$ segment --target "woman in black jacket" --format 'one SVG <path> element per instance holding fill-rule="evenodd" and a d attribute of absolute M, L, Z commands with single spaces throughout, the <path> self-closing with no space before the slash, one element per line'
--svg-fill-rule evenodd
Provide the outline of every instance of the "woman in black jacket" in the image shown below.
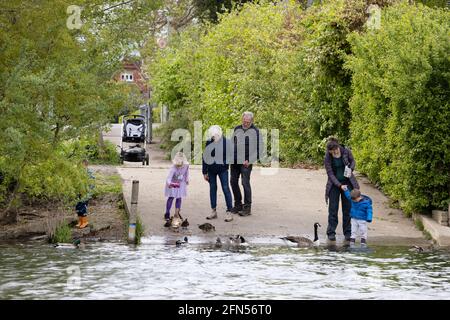
<path fill-rule="evenodd" d="M 206 146 L 202 158 L 202 172 L 205 180 L 209 182 L 210 188 L 210 202 L 212 211 L 210 216 L 206 219 L 217 219 L 217 177 L 219 177 L 227 206 L 225 222 L 229 222 L 233 220 L 231 213 L 232 205 L 232 198 L 229 183 L 229 168 L 230 158 L 232 155 L 232 147 L 229 140 L 223 137 L 222 130 L 219 126 L 216 125 L 209 128 L 209 132 L 211 139 L 206 142 Z"/>
<path fill-rule="evenodd" d="M 327 150 L 325 155 L 324 164 L 328 177 L 325 195 L 325 202 L 329 205 L 328 212 L 328 221 L 327 234 L 329 241 L 336 241 L 336 230 L 338 223 L 339 197 L 341 197 L 343 218 L 343 232 L 346 241 L 350 241 L 351 231 L 351 220 L 350 216 L 351 202 L 345 197 L 344 193 L 343 186 L 347 185 L 349 189 L 359 189 L 358 183 L 353 173 L 356 163 L 350 150 L 340 145 L 337 139 L 330 138 L 327 144 Z"/>

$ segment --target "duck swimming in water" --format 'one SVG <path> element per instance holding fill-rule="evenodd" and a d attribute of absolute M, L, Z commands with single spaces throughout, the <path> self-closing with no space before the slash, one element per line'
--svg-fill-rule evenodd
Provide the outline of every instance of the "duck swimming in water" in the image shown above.
<path fill-rule="evenodd" d="M 296 243 L 298 247 L 308 247 L 317 246 L 321 243 L 318 237 L 318 233 L 317 231 L 318 227 L 322 227 L 321 226 L 317 221 L 315 224 L 314 222 L 314 240 L 312 240 L 306 237 L 298 236 L 290 236 L 279 238 L 285 241 L 288 241 L 292 243 Z"/>
<path fill-rule="evenodd" d="M 177 247 L 179 247 L 184 244 L 187 244 L 188 242 L 188 238 L 186 237 L 184 237 L 183 241 L 181 240 L 177 240 L 175 244 L 176 244 Z"/>
<path fill-rule="evenodd" d="M 425 248 L 420 246 L 414 245 L 409 250 L 410 252 L 425 253 L 432 252 L 434 248 L 433 247 L 431 244 L 429 247 L 425 247 Z"/>
<path fill-rule="evenodd" d="M 54 247 L 57 248 L 67 248 L 72 249 L 76 248 L 77 249 L 81 247 L 82 245 L 81 241 L 80 239 L 76 239 L 71 243 L 58 243 L 54 244 Z"/>

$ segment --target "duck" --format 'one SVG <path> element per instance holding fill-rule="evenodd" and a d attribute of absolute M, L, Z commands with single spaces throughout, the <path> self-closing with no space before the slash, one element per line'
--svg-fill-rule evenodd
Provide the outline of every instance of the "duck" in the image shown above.
<path fill-rule="evenodd" d="M 73 248 L 79 249 L 82 244 L 80 239 L 76 239 L 71 243 L 57 243 L 53 245 L 56 248 L 64 248 L 75 249 Z"/>
<path fill-rule="evenodd" d="M 315 224 L 314 222 L 314 240 L 312 240 L 306 237 L 298 236 L 289 236 L 280 238 L 280 239 L 294 243 L 296 243 L 298 247 L 306 247 L 317 246 L 321 243 L 318 237 L 318 233 L 317 231 L 318 227 L 322 227 L 321 226 L 317 221 Z"/>
<path fill-rule="evenodd" d="M 173 229 L 178 229 L 181 225 L 183 222 L 181 218 L 179 216 L 175 215 L 175 216 L 171 218 L 171 223 L 170 227 Z"/>
<path fill-rule="evenodd" d="M 209 223 L 205 223 L 200 225 L 199 224 L 199 228 L 205 232 L 215 231 L 215 226 Z"/>
<path fill-rule="evenodd" d="M 420 246 L 414 245 L 409 250 L 410 252 L 425 253 L 433 251 L 433 247 L 432 245 L 428 246 L 430 247 L 424 248 Z"/>
<path fill-rule="evenodd" d="M 179 247 L 184 244 L 187 244 L 188 242 L 188 238 L 185 236 L 183 240 L 177 240 L 176 243 L 175 243 L 177 247 Z"/>
<path fill-rule="evenodd" d="M 182 229 L 183 228 L 187 228 L 189 225 L 188 219 L 186 217 L 181 224 Z"/>
<path fill-rule="evenodd" d="M 222 243 L 221 239 L 219 237 L 216 239 L 215 246 L 214 244 L 215 248 L 221 248 L 223 244 Z"/>

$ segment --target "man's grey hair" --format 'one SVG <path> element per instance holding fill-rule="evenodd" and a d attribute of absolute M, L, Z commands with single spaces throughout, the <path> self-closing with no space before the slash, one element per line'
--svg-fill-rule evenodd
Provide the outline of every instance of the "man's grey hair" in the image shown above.
<path fill-rule="evenodd" d="M 246 117 L 250 117 L 253 121 L 254 117 L 254 114 L 252 112 L 248 111 L 247 111 L 245 112 L 244 112 L 242 116 L 243 118 Z"/>

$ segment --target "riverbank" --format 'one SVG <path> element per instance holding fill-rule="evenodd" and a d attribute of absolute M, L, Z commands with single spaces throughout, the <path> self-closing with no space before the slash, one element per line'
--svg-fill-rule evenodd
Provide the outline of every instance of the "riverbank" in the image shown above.
<path fill-rule="evenodd" d="M 123 181 L 124 200 L 130 205 L 132 180 L 139 180 L 138 214 L 144 226 L 144 237 L 158 241 L 162 238 L 170 242 L 185 235 L 192 238 L 198 243 L 209 243 L 214 241 L 216 237 L 224 237 L 239 234 L 250 239 L 255 243 L 260 239 L 275 239 L 288 235 L 304 235 L 313 238 L 313 224 L 318 221 L 322 226 L 319 230 L 319 240 L 326 243 L 327 209 L 324 199 L 324 191 L 326 183 L 326 174 L 324 169 L 319 170 L 300 168 L 296 169 L 280 168 L 270 174 L 270 168 L 255 167 L 252 173 L 253 203 L 251 217 L 241 217 L 235 214 L 233 222 L 225 222 L 225 209 L 222 191 L 218 189 L 218 219 L 211 221 L 205 219 L 210 213 L 208 183 L 204 181 L 200 165 L 191 165 L 190 181 L 187 198 L 183 200 L 181 213 L 184 218 L 188 218 L 190 225 L 187 229 L 179 232 L 173 232 L 163 227 L 164 222 L 163 217 L 165 208 L 164 183 L 171 164 L 167 159 L 165 152 L 161 150 L 159 141 L 156 137 L 152 144 L 147 145 L 150 156 L 150 166 L 143 166 L 139 163 L 126 162 L 117 169 Z M 410 246 L 414 245 L 427 246 L 431 243 L 407 216 L 399 209 L 391 208 L 389 199 L 363 176 L 358 176 L 362 192 L 372 198 L 374 206 L 374 220 L 369 226 L 369 243 L 380 245 L 401 245 Z M 117 144 L 120 142 L 120 125 L 113 125 L 110 132 L 105 134 L 105 138 Z M 206 233 L 199 229 L 197 225 L 209 222 L 215 226 L 215 232 Z M 337 230 L 338 245 L 343 242 L 342 227 L 340 223 Z M 339 213 L 339 222 L 343 219 Z"/>
<path fill-rule="evenodd" d="M 126 216 L 123 207 L 121 180 L 114 166 L 107 166 L 98 165 L 89 167 L 94 171 L 96 187 L 93 198 L 89 203 L 88 212 L 89 226 L 84 229 L 78 229 L 74 227 L 77 221 L 77 217 L 74 208 L 64 206 L 48 202 L 34 203 L 31 205 L 25 205 L 18 209 L 18 222 L 0 226 L 0 241 L 14 242 L 33 241 L 49 241 L 51 236 L 55 231 L 56 227 L 66 224 L 71 226 L 72 238 L 78 238 L 84 241 L 126 241 Z"/>

